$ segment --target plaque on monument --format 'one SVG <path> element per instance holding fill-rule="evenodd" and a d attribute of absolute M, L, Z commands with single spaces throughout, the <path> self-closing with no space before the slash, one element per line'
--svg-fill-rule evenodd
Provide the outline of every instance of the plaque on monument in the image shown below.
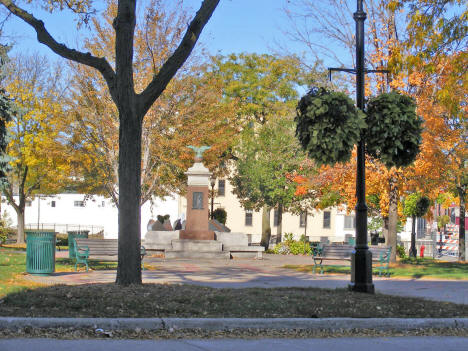
<path fill-rule="evenodd" d="M 203 209 L 203 192 L 193 192 L 193 203 L 192 201 L 193 207 L 191 208 L 196 209 Z"/>

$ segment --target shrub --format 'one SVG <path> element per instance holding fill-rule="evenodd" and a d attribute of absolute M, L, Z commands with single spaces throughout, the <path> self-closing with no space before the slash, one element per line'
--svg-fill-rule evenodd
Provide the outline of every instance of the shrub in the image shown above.
<path fill-rule="evenodd" d="M 311 248 L 304 235 L 303 235 L 299 241 L 293 240 L 293 233 L 287 233 L 284 235 L 285 241 L 278 244 L 272 249 L 275 254 L 294 254 L 292 255 L 306 254 L 310 255 L 311 251 Z"/>
<path fill-rule="evenodd" d="M 284 254 L 282 255 L 288 254 L 290 253 L 289 246 L 286 242 L 281 242 L 283 243 L 276 244 L 274 248 L 273 247 L 273 252 L 276 254 Z"/>
<path fill-rule="evenodd" d="M 407 257 L 405 250 L 403 245 L 397 245 L 396 247 L 396 251 L 398 256 L 403 259 Z"/>
<path fill-rule="evenodd" d="M 227 217 L 227 213 L 225 209 L 219 208 L 218 208 L 213 211 L 213 218 L 224 225 L 226 224 Z"/>
<path fill-rule="evenodd" d="M 3 216 L 0 217 L 0 244 L 2 244 L 9 238 L 14 236 L 15 232 L 11 227 L 10 229 L 11 224 L 11 220 L 6 212 L 4 212 Z"/>
<path fill-rule="evenodd" d="M 56 245 L 59 246 L 68 246 L 68 235 L 66 234 L 57 234 L 56 237 Z"/>

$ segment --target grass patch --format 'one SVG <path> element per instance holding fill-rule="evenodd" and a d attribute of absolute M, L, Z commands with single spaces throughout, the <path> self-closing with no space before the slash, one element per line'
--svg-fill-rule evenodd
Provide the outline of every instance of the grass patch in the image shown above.
<path fill-rule="evenodd" d="M 5 295 L 23 290 L 43 286 L 40 284 L 29 281 L 24 279 L 25 265 L 25 254 L 17 253 L 10 250 L 2 250 L 0 252 L 0 297 L 5 296 Z"/>
<path fill-rule="evenodd" d="M 0 245 L 0 248 L 3 250 L 20 251 L 26 251 L 26 245 L 25 243 L 21 244 L 14 243 L 10 244 L 6 244 Z"/>
<path fill-rule="evenodd" d="M 151 284 L 123 287 L 112 284 L 89 284 L 91 285 L 45 287 L 13 293 L 5 297 L 0 305 L 0 316 L 48 317 L 183 317 L 246 317 L 257 318 L 298 317 L 315 318 L 334 317 L 379 318 L 396 317 L 406 318 L 431 317 L 468 317 L 468 305 L 458 305 L 453 303 L 428 301 L 418 298 L 409 298 L 377 294 L 373 295 L 351 292 L 345 289 L 291 288 L 277 288 L 219 289 L 190 285 L 164 284 Z"/>
<path fill-rule="evenodd" d="M 42 284 L 30 281 L 25 279 L 26 271 L 26 255 L 23 253 L 19 253 L 17 249 L 11 249 L 0 248 L 0 298 L 8 294 L 24 290 L 43 286 Z M 117 267 L 117 261 L 103 261 L 90 259 L 89 264 L 90 270 L 115 270 Z M 55 272 L 69 272 L 74 271 L 74 260 L 66 258 L 56 258 Z M 79 265 L 78 270 L 82 271 L 85 269 L 83 265 Z M 148 265 L 145 265 L 145 269 L 155 269 Z"/>
<path fill-rule="evenodd" d="M 395 264 L 390 264 L 389 272 L 391 277 L 412 278 L 417 279 L 421 278 L 430 279 L 443 279 L 464 280 L 468 280 L 468 263 L 438 261 L 430 258 L 407 258 L 401 260 Z M 346 274 L 350 274 L 350 266 L 324 265 L 324 273 Z M 312 273 L 314 265 L 286 265 L 283 267 L 303 272 L 308 272 Z M 317 266 L 317 274 L 321 271 Z M 377 272 L 374 269 L 374 274 Z"/>

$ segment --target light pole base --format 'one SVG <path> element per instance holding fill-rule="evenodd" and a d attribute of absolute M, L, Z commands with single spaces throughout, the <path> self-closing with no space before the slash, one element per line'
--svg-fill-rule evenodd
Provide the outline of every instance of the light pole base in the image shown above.
<path fill-rule="evenodd" d="M 372 281 L 372 253 L 367 249 L 360 248 L 356 248 L 354 252 L 351 255 L 351 283 L 347 286 L 350 291 L 369 293 L 374 294 L 375 290 L 374 285 Z"/>

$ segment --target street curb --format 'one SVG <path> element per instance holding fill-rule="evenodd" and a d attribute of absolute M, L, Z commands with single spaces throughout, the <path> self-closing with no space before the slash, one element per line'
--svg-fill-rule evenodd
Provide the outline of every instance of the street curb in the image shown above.
<path fill-rule="evenodd" d="M 35 318 L 13 317 L 0 317 L 0 329 L 18 329 L 27 327 L 36 328 L 90 328 L 108 330 L 125 330 L 138 328 L 150 330 L 167 329 L 201 329 L 215 331 L 238 329 L 266 329 L 275 330 L 296 329 L 319 330 L 354 330 L 365 329 L 401 331 L 418 329 L 453 328 L 468 329 L 468 318 L 181 318 Z"/>

